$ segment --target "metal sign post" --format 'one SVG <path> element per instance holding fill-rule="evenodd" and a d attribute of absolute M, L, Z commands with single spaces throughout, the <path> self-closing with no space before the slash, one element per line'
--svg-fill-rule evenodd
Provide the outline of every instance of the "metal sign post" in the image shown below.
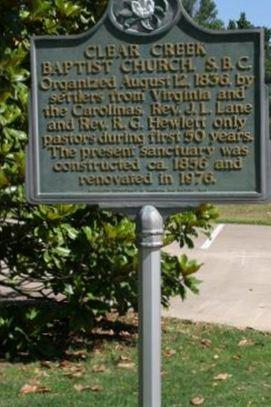
<path fill-rule="evenodd" d="M 161 407 L 161 248 L 163 244 L 163 220 L 160 214 L 154 206 L 144 206 L 139 213 L 137 219 L 137 232 L 139 252 L 139 407 Z"/>

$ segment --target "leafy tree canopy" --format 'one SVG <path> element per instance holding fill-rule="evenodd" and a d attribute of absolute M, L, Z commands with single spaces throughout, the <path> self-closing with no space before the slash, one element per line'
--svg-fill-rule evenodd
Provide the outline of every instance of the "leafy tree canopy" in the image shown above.
<path fill-rule="evenodd" d="M 207 28 L 216 29 L 223 29 L 224 25 L 223 21 L 217 18 L 218 13 L 216 5 L 213 0 L 183 0 L 183 4 L 185 8 L 190 15 L 198 24 L 203 26 Z"/>

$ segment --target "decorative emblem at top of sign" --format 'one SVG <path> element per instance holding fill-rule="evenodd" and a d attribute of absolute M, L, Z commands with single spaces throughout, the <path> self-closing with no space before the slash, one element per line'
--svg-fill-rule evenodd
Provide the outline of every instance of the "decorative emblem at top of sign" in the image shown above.
<path fill-rule="evenodd" d="M 179 9 L 179 0 L 112 0 L 111 16 L 114 23 L 120 30 L 133 34 L 146 34 L 159 31 L 172 24 Z"/>

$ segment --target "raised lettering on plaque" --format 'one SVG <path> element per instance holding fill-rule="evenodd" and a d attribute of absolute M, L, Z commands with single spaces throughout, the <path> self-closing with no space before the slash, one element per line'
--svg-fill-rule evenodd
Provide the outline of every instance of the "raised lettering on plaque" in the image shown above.
<path fill-rule="evenodd" d="M 136 207 L 151 203 L 159 207 L 174 207 L 206 201 L 216 202 L 239 201 L 262 201 L 266 193 L 266 107 L 264 81 L 263 31 L 259 29 L 238 31 L 211 31 L 200 28 L 191 20 L 179 0 L 111 0 L 107 10 L 100 22 L 87 33 L 75 36 L 37 37 L 32 38 L 32 69 L 31 136 L 28 152 L 27 189 L 29 200 L 34 203 L 81 202 L 109 207 Z"/>

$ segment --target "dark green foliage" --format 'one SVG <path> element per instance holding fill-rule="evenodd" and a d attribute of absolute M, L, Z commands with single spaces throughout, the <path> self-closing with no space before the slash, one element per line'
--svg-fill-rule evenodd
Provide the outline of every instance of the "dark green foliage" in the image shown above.
<path fill-rule="evenodd" d="M 245 11 L 240 14 L 240 18 L 235 22 L 234 20 L 231 20 L 229 24 L 229 27 L 230 29 L 230 25 L 233 29 L 249 29 L 253 28 L 253 27 L 252 23 L 248 20 L 247 19 Z"/>
<path fill-rule="evenodd" d="M 53 304 L 37 303 L 37 300 L 34 304 L 29 303 L 17 302 L 6 304 L 1 304 L 0 311 L 0 335 L 1 345 L 0 356 L 9 359 L 31 355 L 31 357 L 42 357 L 46 358 L 50 357 L 61 356 L 66 349 L 69 343 L 69 319 L 66 317 L 67 313 L 64 306 L 59 305 L 56 308 Z"/>
<path fill-rule="evenodd" d="M 25 200 L 24 190 L 25 156 L 24 152 L 27 142 L 28 122 L 29 66 L 30 35 L 79 33 L 89 29 L 106 7 L 106 1 L 66 0 L 1 0 L 0 8 L 0 214 L 0 290 L 9 290 L 8 297 L 12 295 L 30 299 L 37 298 L 46 304 L 46 308 L 33 305 L 15 310 L 0 308 L 0 334 L 1 352 L 15 353 L 43 349 L 44 353 L 51 351 L 59 338 L 55 332 L 60 326 L 63 335 L 81 330 L 87 331 L 92 325 L 94 318 L 114 309 L 123 315 L 129 308 L 137 308 L 137 249 L 135 243 L 135 225 L 131 220 L 123 216 L 83 206 L 67 205 L 31 207 Z M 163 304 L 167 305 L 171 295 L 181 295 L 184 299 L 187 288 L 197 293 L 197 280 L 192 276 L 201 266 L 183 256 L 179 259 L 163 253 Z M 200 230 L 208 234 L 210 230 L 210 223 L 217 215 L 211 206 L 203 206 L 194 212 L 184 213 L 171 217 L 167 224 L 165 245 L 177 240 L 181 247 L 193 245 L 193 239 Z"/>
<path fill-rule="evenodd" d="M 1 286 L 12 288 L 20 295 L 34 298 L 39 297 L 39 307 L 34 303 L 24 308 L 18 307 L 8 309 L 0 308 L 0 328 L 1 352 L 9 356 L 27 351 L 47 354 L 57 350 L 70 333 L 81 331 L 89 332 L 95 318 L 113 309 L 123 314 L 130 308 L 137 309 L 137 250 L 135 244 L 135 224 L 127 218 L 91 208 L 78 208 L 74 206 L 39 206 L 30 212 L 30 208 L 20 205 L 21 221 L 15 220 L 16 206 L 12 213 L 12 222 L 10 215 L 2 223 L 0 236 L 1 240 L 0 257 L 3 263 Z M 184 254 L 179 258 L 162 253 L 162 303 L 167 307 L 170 296 L 175 295 L 185 298 L 187 289 L 197 293 L 198 280 L 193 276 L 201 266 L 195 260 L 189 260 Z M 217 216 L 212 206 L 203 205 L 194 212 L 186 212 L 171 217 L 166 224 L 165 246 L 177 240 L 180 246 L 193 246 L 192 238 L 197 236 L 200 231 L 207 234 L 211 231 L 210 222 Z"/>

